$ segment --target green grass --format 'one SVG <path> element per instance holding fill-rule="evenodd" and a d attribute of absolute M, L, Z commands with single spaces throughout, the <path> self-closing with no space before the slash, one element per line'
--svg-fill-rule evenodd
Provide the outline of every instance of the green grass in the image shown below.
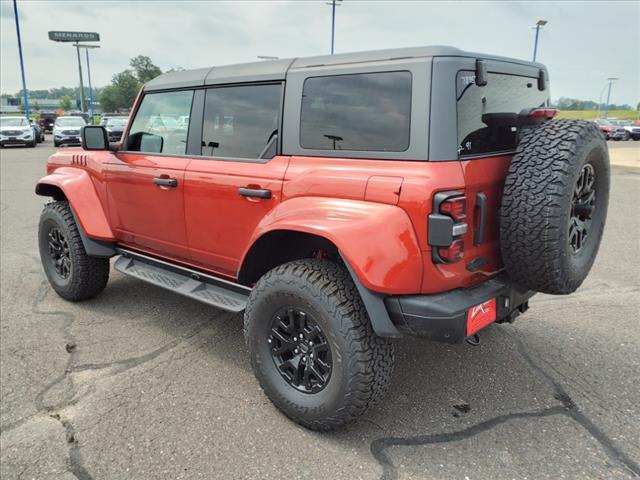
<path fill-rule="evenodd" d="M 574 111 L 566 110 L 558 112 L 557 118 L 577 119 L 592 120 L 597 117 L 597 110 Z M 610 110 L 608 116 L 623 120 L 635 120 L 640 119 L 640 112 L 636 110 Z M 600 117 L 604 118 L 604 111 L 600 111 Z"/>

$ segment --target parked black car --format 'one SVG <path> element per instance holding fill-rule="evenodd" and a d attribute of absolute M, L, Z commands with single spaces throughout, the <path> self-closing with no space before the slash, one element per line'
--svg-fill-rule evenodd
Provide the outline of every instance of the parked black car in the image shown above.
<path fill-rule="evenodd" d="M 103 120 L 103 125 L 105 126 L 108 133 L 110 143 L 111 142 L 118 142 L 121 138 L 126 127 L 128 123 L 128 117 L 124 116 L 117 117 L 108 117 Z"/>
<path fill-rule="evenodd" d="M 34 136 L 36 141 L 36 143 L 40 143 L 44 142 L 45 138 L 45 133 L 42 127 L 36 122 L 30 119 L 30 123 L 34 132 Z"/>

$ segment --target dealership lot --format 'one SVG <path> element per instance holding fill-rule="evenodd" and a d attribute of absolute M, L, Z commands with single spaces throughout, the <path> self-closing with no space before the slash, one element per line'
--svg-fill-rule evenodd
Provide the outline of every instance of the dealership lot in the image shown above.
<path fill-rule="evenodd" d="M 530 311 L 513 325 L 494 325 L 483 331 L 480 347 L 443 345 L 412 339 L 397 342 L 398 359 L 393 384 L 380 406 L 357 423 L 332 434 L 319 434 L 304 430 L 279 414 L 260 390 L 250 370 L 242 337 L 241 319 L 113 272 L 107 290 L 95 300 L 76 304 L 66 303 L 52 293 L 40 267 L 36 238 L 38 215 L 45 200 L 33 194 L 36 179 L 43 175 L 46 159 L 53 151 L 50 138 L 35 149 L 7 149 L 0 151 L 1 219 L 0 436 L 2 478 L 302 478 L 632 478 L 640 474 L 640 381 L 640 328 L 637 317 L 640 312 L 640 218 L 634 213 L 640 201 L 640 170 L 614 168 L 608 224 L 600 254 L 589 277 L 579 292 L 569 297 L 536 296 Z M 611 143 L 612 155 L 625 155 L 637 159 L 640 142 Z"/>

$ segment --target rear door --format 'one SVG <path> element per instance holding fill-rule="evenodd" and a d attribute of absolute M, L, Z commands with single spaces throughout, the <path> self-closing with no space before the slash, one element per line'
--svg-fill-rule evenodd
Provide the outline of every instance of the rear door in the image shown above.
<path fill-rule="evenodd" d="M 199 266 L 230 277 L 235 277 L 243 255 L 258 224 L 280 201 L 283 179 L 290 158 L 278 154 L 280 124 L 283 87 L 283 83 L 263 83 L 213 87 L 206 89 L 202 127 L 201 155 L 193 159 L 187 169 L 184 183 L 186 227 L 193 262 Z"/>
<path fill-rule="evenodd" d="M 134 118 L 126 141 L 125 150 L 116 153 L 108 166 L 107 175 L 107 186 L 110 218 L 116 237 L 120 243 L 167 257 L 188 261 L 189 255 L 185 228 L 184 205 L 184 179 L 185 169 L 190 160 L 186 155 L 187 128 L 178 124 L 178 117 L 190 114 L 194 91 L 178 91 L 151 93 L 144 96 Z"/>
<path fill-rule="evenodd" d="M 468 221 L 470 228 L 465 241 L 465 263 L 476 260 L 476 264 L 467 269 L 469 274 L 476 268 L 480 271 L 492 272 L 501 267 L 499 247 L 499 212 L 504 182 L 512 156 L 515 151 L 521 126 L 518 120 L 520 112 L 547 105 L 549 95 L 547 89 L 539 89 L 538 78 L 510 72 L 509 65 L 503 64 L 501 71 L 499 62 L 492 62 L 493 70 L 488 72 L 486 85 L 478 86 L 475 82 L 475 71 L 460 69 L 456 74 L 457 148 L 464 174 Z"/>

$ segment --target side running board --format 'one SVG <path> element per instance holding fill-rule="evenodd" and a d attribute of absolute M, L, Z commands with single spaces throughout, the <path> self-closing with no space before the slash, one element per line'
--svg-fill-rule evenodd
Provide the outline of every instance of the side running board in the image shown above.
<path fill-rule="evenodd" d="M 240 312 L 245 309 L 248 297 L 251 289 L 245 286 L 163 261 L 140 253 L 118 248 L 117 252 L 121 255 L 114 264 L 114 268 L 124 274 L 172 291 L 185 296 L 205 303 L 221 309 L 233 312 Z"/>

